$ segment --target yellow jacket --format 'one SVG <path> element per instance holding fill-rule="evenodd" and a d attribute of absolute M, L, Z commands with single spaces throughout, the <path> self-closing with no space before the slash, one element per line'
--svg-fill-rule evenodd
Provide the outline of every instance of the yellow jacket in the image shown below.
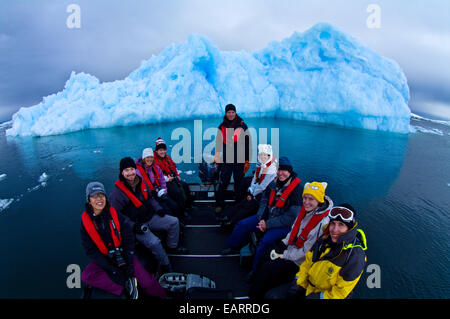
<path fill-rule="evenodd" d="M 334 299 L 343 299 L 349 297 L 354 288 L 358 282 L 364 270 L 367 260 L 365 253 L 367 248 L 365 235 L 363 231 L 357 228 L 356 222 L 354 227 L 346 233 L 340 236 L 337 243 L 332 243 L 330 237 L 326 236 L 322 237 L 305 256 L 305 261 L 300 265 L 300 269 L 297 275 L 297 284 L 307 290 L 305 294 L 307 298 Z"/>

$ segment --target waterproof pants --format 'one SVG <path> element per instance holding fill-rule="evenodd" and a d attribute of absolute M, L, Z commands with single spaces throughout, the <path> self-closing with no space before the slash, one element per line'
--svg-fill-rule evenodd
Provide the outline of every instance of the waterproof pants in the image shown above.
<path fill-rule="evenodd" d="M 136 234 L 136 239 L 149 249 L 155 256 L 158 261 L 160 265 L 169 265 L 169 260 L 159 237 L 152 233 L 152 231 L 165 231 L 167 235 L 166 238 L 166 244 L 168 248 L 176 248 L 178 245 L 180 231 L 179 222 L 178 218 L 168 215 L 162 217 L 158 215 L 154 215 L 146 224 L 150 230 L 142 234 Z"/>
<path fill-rule="evenodd" d="M 224 215 L 228 216 L 229 219 L 233 227 L 241 220 L 251 216 L 257 213 L 259 206 L 259 200 L 262 196 L 257 196 L 256 198 L 252 198 L 249 202 L 246 198 L 242 200 L 235 206 L 227 207 L 224 211 Z"/>
<path fill-rule="evenodd" d="M 244 191 L 244 185 L 243 181 L 244 175 L 244 163 L 221 163 L 219 183 L 216 200 L 216 205 L 220 207 L 224 207 L 225 193 L 227 188 L 230 183 L 231 177 L 233 174 L 234 182 L 234 186 L 235 198 L 237 201 L 241 199 L 243 195 Z"/>
<path fill-rule="evenodd" d="M 176 202 L 168 196 L 167 195 L 164 199 L 159 197 L 157 198 L 156 199 L 162 208 L 169 214 L 178 218 L 179 219 L 183 217 L 184 217 L 181 211 L 181 210 Z"/>
<path fill-rule="evenodd" d="M 179 209 L 178 216 L 183 216 L 186 209 L 192 206 L 192 197 L 190 194 L 189 187 L 187 183 L 183 181 L 173 179 L 175 180 L 166 183 L 169 197 L 177 203 Z"/>
<path fill-rule="evenodd" d="M 249 236 L 251 232 L 261 232 L 255 227 L 259 224 L 259 219 L 257 215 L 253 215 L 238 222 L 232 233 L 227 240 L 227 245 L 232 248 L 236 249 L 240 248 L 244 246 L 248 240 Z M 256 271 L 257 268 L 264 253 L 267 253 L 268 248 L 278 240 L 284 238 L 289 232 L 291 228 L 289 227 L 281 227 L 266 230 L 263 234 L 263 236 L 260 240 L 257 247 L 252 268 L 252 271 Z"/>
<path fill-rule="evenodd" d="M 81 278 L 84 283 L 88 285 L 108 292 L 115 295 L 120 296 L 124 288 L 124 287 L 111 280 L 106 271 L 95 263 L 91 261 L 82 272 Z M 161 286 L 153 274 L 148 273 L 136 257 L 134 257 L 134 275 L 136 278 L 139 285 L 147 295 L 163 298 L 167 297 L 165 291 Z"/>
<path fill-rule="evenodd" d="M 295 278 L 296 273 L 299 271 L 299 266 L 292 261 L 288 260 L 280 259 L 276 259 L 274 260 L 270 260 L 261 264 L 256 271 L 255 278 L 249 292 L 249 297 L 252 299 L 263 299 L 267 292 L 273 288 L 292 282 Z"/>

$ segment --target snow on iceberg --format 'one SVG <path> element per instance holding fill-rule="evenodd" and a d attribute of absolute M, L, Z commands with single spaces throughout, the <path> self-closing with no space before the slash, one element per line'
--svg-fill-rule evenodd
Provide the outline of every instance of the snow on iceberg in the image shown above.
<path fill-rule="evenodd" d="M 42 102 L 32 107 L 22 108 L 13 115 L 11 128 L 6 131 L 6 135 L 35 135 L 39 136 L 65 133 L 91 128 L 101 128 L 163 122 L 223 115 L 224 106 L 229 103 L 236 104 L 239 115 L 248 116 L 282 117 L 368 129 L 406 133 L 410 130 L 409 88 L 404 74 L 396 62 L 380 55 L 330 24 L 320 23 L 303 33 L 296 32 L 290 37 L 280 42 L 272 42 L 266 48 L 253 52 L 237 51 L 221 51 L 206 37 L 199 35 L 191 35 L 186 42 L 169 46 L 158 55 L 142 62 L 140 67 L 123 80 L 102 83 L 93 75 L 72 72 L 63 91 L 43 98 Z"/>

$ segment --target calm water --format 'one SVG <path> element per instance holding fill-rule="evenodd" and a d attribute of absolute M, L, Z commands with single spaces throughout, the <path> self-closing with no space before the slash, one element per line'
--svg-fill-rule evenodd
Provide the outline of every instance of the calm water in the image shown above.
<path fill-rule="evenodd" d="M 357 209 L 360 225 L 366 232 L 368 243 L 368 264 L 378 264 L 381 270 L 381 288 L 368 289 L 366 282 L 368 274 L 364 274 L 357 288 L 355 298 L 450 298 L 449 248 L 450 238 L 450 126 L 415 120 L 411 123 L 433 132 L 404 135 L 332 127 L 282 119 L 247 119 L 248 125 L 257 129 L 268 128 L 268 142 L 272 138 L 270 128 L 279 128 L 280 155 L 289 157 L 303 182 L 315 180 L 328 182 L 327 194 L 337 203 L 345 201 L 350 203 Z M 153 146 L 157 137 L 165 138 L 170 150 L 180 141 L 171 138 L 172 130 L 182 127 L 188 128 L 194 141 L 194 121 L 187 121 L 160 125 L 91 130 L 64 135 L 39 138 L 5 138 L 4 129 L 0 129 L 0 174 L 7 174 L 0 182 L 0 199 L 13 199 L 12 203 L 0 213 L 0 298 L 79 298 L 81 289 L 68 289 L 66 285 L 66 269 L 69 264 L 78 264 L 83 268 L 88 262 L 81 247 L 79 235 L 80 218 L 83 208 L 86 184 L 94 179 L 103 182 L 109 193 L 118 174 L 119 159 L 125 156 L 138 157 L 144 147 Z M 183 172 L 181 176 L 189 182 L 199 182 L 197 164 L 181 163 L 178 168 Z M 220 119 L 203 120 L 203 133 L 207 128 L 219 125 Z M 40 184 L 39 177 L 45 172 L 48 177 L 44 185 Z M 209 138 L 202 142 L 204 146 L 211 142 Z"/>

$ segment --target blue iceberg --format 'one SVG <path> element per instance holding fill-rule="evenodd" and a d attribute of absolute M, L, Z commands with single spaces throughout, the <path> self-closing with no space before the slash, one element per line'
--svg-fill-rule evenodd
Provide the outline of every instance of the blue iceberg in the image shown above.
<path fill-rule="evenodd" d="M 235 104 L 240 115 L 248 117 L 280 117 L 375 130 L 405 133 L 410 131 L 409 89 L 405 75 L 395 61 L 387 59 L 330 24 L 320 23 L 303 33 L 296 32 L 290 37 L 280 42 L 272 42 L 266 48 L 254 52 L 238 51 L 221 51 L 206 37 L 199 35 L 191 35 L 186 42 L 169 46 L 158 55 L 142 62 L 140 67 L 123 80 L 102 83 L 93 75 L 72 72 L 63 91 L 43 98 L 42 102 L 34 106 L 20 109 L 12 118 L 12 127 L 5 132 L 10 136 L 22 135 L 41 136 L 59 134 L 92 128 L 104 128 L 116 126 L 125 126 L 219 116 L 223 115 L 224 106 L 229 103 Z"/>

